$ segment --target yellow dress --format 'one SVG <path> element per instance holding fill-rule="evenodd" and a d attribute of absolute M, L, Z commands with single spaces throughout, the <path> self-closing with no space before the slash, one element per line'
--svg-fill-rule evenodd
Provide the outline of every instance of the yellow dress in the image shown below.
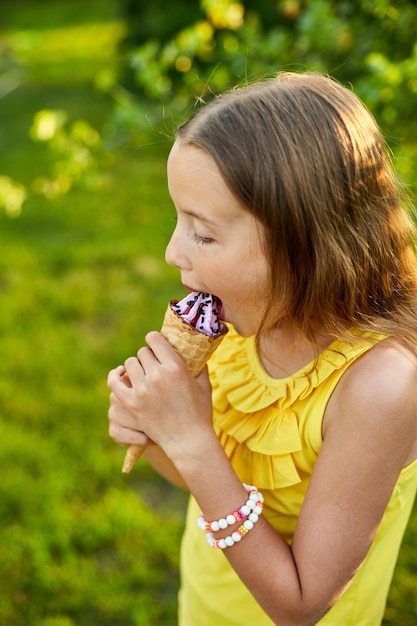
<path fill-rule="evenodd" d="M 336 341 L 320 355 L 314 367 L 310 364 L 292 376 L 284 379 L 274 379 L 267 374 L 258 358 L 254 338 L 243 338 L 231 330 L 210 361 L 210 375 L 213 388 L 214 428 L 241 481 L 258 486 L 265 498 L 264 514 L 272 526 L 291 544 L 298 517 L 321 444 L 322 420 L 327 402 L 338 381 L 349 366 L 383 336 L 361 335 L 356 343 Z M 181 553 L 181 587 L 179 597 L 179 626 L 272 626 L 272 622 L 259 606 L 229 564 L 222 551 L 210 548 L 196 522 L 200 510 L 191 496 Z M 381 623 L 388 591 L 403 534 L 413 505 L 417 487 L 417 460 L 402 470 L 391 497 L 376 537 L 367 557 L 342 597 L 320 622 L 320 626 L 376 626 Z M 208 458 L 206 471 L 210 471 L 210 462 Z"/>

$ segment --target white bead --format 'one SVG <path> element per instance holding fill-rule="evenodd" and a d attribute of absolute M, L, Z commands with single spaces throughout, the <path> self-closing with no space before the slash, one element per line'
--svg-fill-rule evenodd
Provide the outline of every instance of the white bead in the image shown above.
<path fill-rule="evenodd" d="M 258 520 L 263 511 L 263 505 L 264 499 L 261 493 L 254 486 L 243 484 L 244 487 L 248 494 L 246 502 L 238 511 L 216 521 L 207 522 L 202 512 L 197 519 L 198 527 L 205 531 L 207 543 L 213 548 L 225 549 L 232 546 L 241 540 L 245 535 L 243 528 L 247 532 L 253 529 L 254 525 Z M 225 529 L 229 526 L 232 526 L 237 521 L 236 517 L 240 518 L 244 518 L 242 532 L 234 531 L 230 536 L 217 540 L 214 533 L 221 529 Z"/>

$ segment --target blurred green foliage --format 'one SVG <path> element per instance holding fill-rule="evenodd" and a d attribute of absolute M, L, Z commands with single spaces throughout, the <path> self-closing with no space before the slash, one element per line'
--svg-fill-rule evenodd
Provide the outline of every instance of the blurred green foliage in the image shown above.
<path fill-rule="evenodd" d="M 175 3 L 101 0 L 4 0 L 0 5 L 0 300 L 0 434 L 1 438 L 0 527 L 2 542 L 0 562 L 0 624 L 19 626 L 152 626 L 175 625 L 178 553 L 186 495 L 168 486 L 141 462 L 128 478 L 120 473 L 124 452 L 107 438 L 107 371 L 136 350 L 146 332 L 159 324 L 167 300 L 181 290 L 178 274 L 164 264 L 164 249 L 172 227 L 172 210 L 165 182 L 165 161 L 176 122 L 189 113 L 189 106 L 235 84 L 273 73 L 278 69 L 320 69 L 351 83 L 376 113 L 393 146 L 396 162 L 407 184 L 415 190 L 416 47 L 413 39 L 416 3 L 384 0 L 341 2 L 287 0 L 278 2 L 180 1 Z M 389 597 L 384 625 L 414 626 L 416 614 L 417 512 L 413 512 Z"/>
<path fill-rule="evenodd" d="M 417 5 L 409 0 L 355 0 L 334 2 L 330 0 L 243 0 L 181 0 L 177 2 L 126 0 L 116 3 L 105 0 L 96 0 L 83 7 L 81 20 L 76 1 L 41 2 L 42 12 L 30 0 L 6 1 L 0 12 L 4 32 L 0 41 L 0 97 L 22 84 L 64 86 L 69 80 L 74 87 L 89 84 L 98 99 L 104 98 L 111 104 L 106 120 L 92 146 L 93 128 L 82 135 L 78 131 L 85 122 L 84 115 L 73 128 L 69 122 L 54 135 L 42 138 L 57 155 L 52 173 L 43 175 L 28 188 L 21 181 L 8 177 L 0 178 L 0 205 L 11 214 L 18 214 L 24 201 L 32 191 L 49 196 L 67 192 L 74 183 L 98 183 L 100 166 L 97 156 L 103 157 L 106 147 L 136 141 L 138 131 L 147 132 L 152 128 L 169 135 L 177 123 L 188 116 L 192 107 L 213 97 L 222 90 L 272 75 L 281 70 L 297 71 L 310 70 L 328 73 L 345 84 L 352 84 L 355 91 L 372 110 L 394 150 L 405 147 L 414 160 L 417 156 L 415 147 L 417 96 L 417 44 L 415 38 Z M 46 114 L 62 118 L 62 111 L 38 113 L 45 118 Z"/>
<path fill-rule="evenodd" d="M 40 195 L 29 198 L 19 220 L 0 215 L 0 282 L 2 315 L 0 341 L 0 413 L 1 453 L 0 512 L 2 545 L 0 563 L 0 623 L 21 626 L 69 626 L 142 624 L 152 626 L 175 624 L 178 551 L 185 499 L 156 478 L 142 464 L 127 478 L 120 473 L 124 452 L 108 439 L 106 421 L 108 394 L 105 382 L 107 371 L 137 349 L 144 335 L 162 315 L 168 297 L 179 290 L 178 278 L 163 263 L 163 252 L 171 227 L 171 209 L 165 193 L 164 151 L 147 150 L 141 154 L 121 156 L 110 170 L 105 188 L 89 191 L 82 187 L 47 201 Z M 24 160 L 29 168 L 33 152 L 27 147 Z"/>
<path fill-rule="evenodd" d="M 191 101 L 209 98 L 226 87 L 274 74 L 279 70 L 314 70 L 327 72 L 344 83 L 352 83 L 356 92 L 367 102 L 387 132 L 401 132 L 404 139 L 414 137 L 417 126 L 415 115 L 417 104 L 417 45 L 416 40 L 417 4 L 406 0 L 355 0 L 347 1 L 319 0 L 237 1 L 231 0 L 201 0 L 198 15 L 197 4 L 184 0 L 175 3 L 176 21 L 172 20 L 173 29 L 166 28 L 170 21 L 164 21 L 163 0 L 147 3 L 136 0 L 127 0 L 125 4 L 132 25 L 126 38 L 130 50 L 127 60 L 131 73 L 132 85 L 139 87 L 141 93 L 164 104 L 177 113 L 184 110 Z"/>

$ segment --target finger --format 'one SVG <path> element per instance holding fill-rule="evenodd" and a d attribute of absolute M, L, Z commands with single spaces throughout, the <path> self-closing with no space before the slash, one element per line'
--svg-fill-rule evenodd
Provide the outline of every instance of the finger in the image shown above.
<path fill-rule="evenodd" d="M 144 346 L 139 349 L 137 353 L 137 357 L 146 375 L 147 370 L 154 365 L 160 364 L 160 361 L 156 357 L 150 347 Z"/>
<path fill-rule="evenodd" d="M 132 386 L 131 380 L 124 366 L 119 366 L 109 372 L 107 379 L 107 385 L 111 392 L 120 399 L 126 400 L 127 396 L 126 393 Z M 133 359 L 136 361 L 138 359 Z"/>
<path fill-rule="evenodd" d="M 157 360 L 162 364 L 169 361 L 173 361 L 179 364 L 184 365 L 183 361 L 179 355 L 161 333 L 156 331 L 151 331 L 145 337 L 147 344 Z"/>
<path fill-rule="evenodd" d="M 143 379 L 144 371 L 143 367 L 137 357 L 130 357 L 125 361 L 124 365 L 126 373 L 131 383 L 131 386 L 135 385 L 135 383 Z"/>
<path fill-rule="evenodd" d="M 110 389 L 121 380 L 121 377 L 125 375 L 125 370 L 124 366 L 119 366 L 109 371 L 107 379 L 107 385 Z"/>
<path fill-rule="evenodd" d="M 210 391 L 211 389 L 211 384 L 208 373 L 208 368 L 206 364 L 199 374 L 195 379 L 198 385 L 202 391 Z"/>
<path fill-rule="evenodd" d="M 116 395 L 112 392 L 110 395 L 110 405 L 108 411 L 108 417 L 111 422 L 135 429 L 136 423 L 134 416 L 130 413 L 120 401 Z"/>
<path fill-rule="evenodd" d="M 121 445 L 147 445 L 152 442 L 143 432 L 124 427 L 118 424 L 111 423 L 109 425 L 109 436 L 117 443 Z"/>
<path fill-rule="evenodd" d="M 126 387 L 131 388 L 132 386 L 132 384 L 126 372 L 124 372 L 120 377 L 121 382 L 123 382 L 124 383 Z"/>

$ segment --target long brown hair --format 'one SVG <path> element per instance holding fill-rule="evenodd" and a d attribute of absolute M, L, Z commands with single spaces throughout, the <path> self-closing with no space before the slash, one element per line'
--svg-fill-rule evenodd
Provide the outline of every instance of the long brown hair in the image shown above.
<path fill-rule="evenodd" d="M 231 191 L 264 227 L 267 255 L 271 269 L 271 305 L 264 319 L 263 330 L 286 316 L 307 338 L 312 339 L 311 319 L 319 319 L 329 333 L 342 337 L 351 326 L 395 336 L 417 353 L 417 263 L 414 251 L 415 234 L 412 222 L 402 202 L 396 177 L 383 138 L 373 117 L 353 92 L 328 77 L 308 73 L 302 74 L 282 73 L 275 78 L 234 90 L 216 98 L 201 108 L 177 131 L 179 141 L 199 147 L 212 156 Z"/>

